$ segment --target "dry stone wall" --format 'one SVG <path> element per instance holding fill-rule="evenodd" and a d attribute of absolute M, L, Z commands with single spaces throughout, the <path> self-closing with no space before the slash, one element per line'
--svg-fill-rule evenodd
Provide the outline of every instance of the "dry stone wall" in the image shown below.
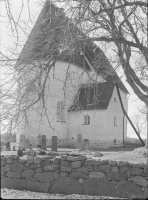
<path fill-rule="evenodd" d="M 82 194 L 95 195 L 117 197 L 139 198 L 144 197 L 144 198 L 148 197 L 148 166 L 144 164 L 134 164 L 126 162 L 119 161 L 119 162 L 114 161 L 104 160 L 87 159 L 87 157 L 83 155 L 76 157 L 63 155 L 54 157 L 52 156 L 39 156 L 34 158 L 26 156 L 20 157 L 12 155 L 13 156 L 1 156 L 1 187 L 4 188 L 24 190 L 49 193 L 74 194 Z"/>

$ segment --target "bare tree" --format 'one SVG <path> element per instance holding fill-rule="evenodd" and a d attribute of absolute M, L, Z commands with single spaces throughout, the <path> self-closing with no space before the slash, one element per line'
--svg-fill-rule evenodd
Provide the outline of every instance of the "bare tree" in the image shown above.
<path fill-rule="evenodd" d="M 128 83 L 140 100 L 144 102 L 147 107 L 148 105 L 148 81 L 148 73 L 147 22 L 147 5 L 146 0 L 139 1 L 135 0 L 128 1 L 126 0 L 91 0 L 87 1 L 83 0 L 68 0 L 54 0 L 48 2 L 44 8 L 47 12 L 45 12 L 44 20 L 40 21 L 42 14 L 40 14 L 39 19 L 42 29 L 38 26 L 34 27 L 29 38 L 30 43 L 23 47 L 26 54 L 20 55 L 17 64 L 10 63 L 10 58 L 5 55 L 1 54 L 3 60 L 9 61 L 9 69 L 12 68 L 13 78 L 12 77 L 13 82 L 7 92 L 2 92 L 2 98 L 14 97 L 14 101 L 9 110 L 14 113 L 10 124 L 12 126 L 18 124 L 20 119 L 22 120 L 27 119 L 28 111 L 34 109 L 37 102 L 39 106 L 40 114 L 45 113 L 47 117 L 46 97 L 45 88 L 47 89 L 47 81 L 52 68 L 54 69 L 55 64 L 58 59 L 66 55 L 71 60 L 77 51 L 84 49 L 87 43 L 99 42 L 106 51 L 110 50 L 107 54 L 110 61 L 112 61 L 116 68 L 122 68 Z M 13 16 L 9 10 L 10 6 L 7 0 L 6 5 L 8 8 L 8 15 L 10 23 L 12 26 L 12 31 L 16 31 L 16 37 L 18 42 L 19 34 L 18 33 L 19 22 L 13 21 Z M 51 2 L 53 2 L 59 6 L 65 7 L 65 10 L 59 8 L 56 12 L 56 17 L 51 16 L 49 6 L 51 6 Z M 99 56 L 96 56 L 93 61 L 94 69 L 98 64 Z M 19 81 L 19 85 L 12 93 L 12 89 Z M 45 59 L 49 62 L 43 63 L 39 62 L 41 59 Z M 96 71 L 102 71 L 101 65 Z M 12 51 L 13 56 L 18 57 Z M 16 41 L 16 47 L 19 45 Z"/>

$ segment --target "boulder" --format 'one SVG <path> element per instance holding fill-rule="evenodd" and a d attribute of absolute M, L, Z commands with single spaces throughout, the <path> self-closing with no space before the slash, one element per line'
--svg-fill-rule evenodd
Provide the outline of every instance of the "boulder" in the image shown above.
<path fill-rule="evenodd" d="M 121 167 L 124 166 L 128 166 L 128 162 L 122 161 L 118 161 L 117 164 L 117 166 Z"/>
<path fill-rule="evenodd" d="M 96 161 L 98 160 L 89 160 L 89 159 L 85 161 L 85 165 L 100 165 L 101 163 L 101 161 L 100 160 Z"/>
<path fill-rule="evenodd" d="M 60 177 L 68 177 L 70 175 L 68 173 L 60 172 Z"/>
<path fill-rule="evenodd" d="M 60 167 L 60 171 L 65 172 L 71 172 L 71 167 L 61 166 Z"/>
<path fill-rule="evenodd" d="M 90 172 L 89 175 L 90 178 L 105 178 L 105 174 L 101 172 L 97 172 L 93 171 L 94 172 Z"/>
<path fill-rule="evenodd" d="M 73 161 L 72 162 L 76 160 L 76 158 L 72 156 L 67 156 L 67 160 L 69 161 Z"/>
<path fill-rule="evenodd" d="M 51 183 L 45 183 L 37 182 L 33 182 L 29 180 L 27 182 L 27 190 L 35 192 L 39 192 L 48 193 L 50 186 L 51 188 Z"/>
<path fill-rule="evenodd" d="M 32 177 L 34 173 L 34 171 L 30 169 L 26 170 L 23 170 L 22 175 L 23 178 L 30 177 Z"/>
<path fill-rule="evenodd" d="M 81 173 L 73 172 L 68 176 L 75 179 L 82 178 L 88 178 L 88 177 L 85 173 Z"/>
<path fill-rule="evenodd" d="M 112 166 L 117 166 L 117 162 L 115 161 L 109 161 L 109 164 Z"/>
<path fill-rule="evenodd" d="M 98 171 L 105 172 L 111 171 L 110 170 L 110 165 L 101 165 L 98 167 Z"/>
<path fill-rule="evenodd" d="M 20 172 L 16 172 L 10 171 L 8 172 L 7 173 L 8 178 L 9 177 L 20 178 L 21 177 L 21 173 Z"/>
<path fill-rule="evenodd" d="M 148 188 L 145 188 L 144 191 L 143 196 L 145 199 L 148 198 Z"/>
<path fill-rule="evenodd" d="M 6 164 L 4 170 L 5 168 L 5 172 L 7 172 L 11 170 L 12 166 L 10 164 Z"/>
<path fill-rule="evenodd" d="M 2 179 L 1 177 L 1 188 L 15 189 L 18 190 L 26 190 L 26 180 L 24 179 L 11 178 L 7 177 L 3 177 Z"/>
<path fill-rule="evenodd" d="M 106 179 L 108 180 L 115 181 L 128 180 L 128 178 L 127 173 L 113 172 L 109 172 L 107 173 L 106 174 Z"/>
<path fill-rule="evenodd" d="M 22 172 L 23 168 L 23 164 L 19 163 L 15 161 L 13 164 L 13 171 Z"/>
<path fill-rule="evenodd" d="M 41 168 L 37 168 L 35 171 L 35 172 L 40 173 L 42 172 L 42 168 L 40 167 Z"/>
<path fill-rule="evenodd" d="M 57 181 L 56 179 L 52 185 L 51 189 L 50 189 L 49 193 L 53 193 L 68 194 L 81 194 L 82 192 L 82 187 L 80 183 L 76 180 L 69 177 L 61 177 L 57 179 Z"/>
<path fill-rule="evenodd" d="M 41 173 L 35 173 L 34 178 L 36 180 L 40 182 L 52 182 L 54 179 L 54 172 L 45 172 Z"/>
<path fill-rule="evenodd" d="M 141 168 L 137 168 L 133 167 L 135 168 L 131 167 L 133 168 L 131 169 L 130 170 L 131 175 L 141 175 L 142 171 L 142 169 Z"/>
<path fill-rule="evenodd" d="M 147 187 L 148 186 L 148 182 L 144 177 L 140 176 L 132 176 L 131 179 L 135 184 L 140 185 L 143 187 Z"/>
<path fill-rule="evenodd" d="M 32 165 L 31 163 L 30 169 L 35 169 L 40 167 L 40 164 L 37 164 L 33 163 Z"/>
<path fill-rule="evenodd" d="M 77 157 L 77 161 L 86 160 L 88 158 L 86 156 L 82 155 L 81 155 Z"/>
<path fill-rule="evenodd" d="M 52 165 L 47 165 L 43 167 L 43 170 L 46 171 L 54 171 L 54 166 Z"/>
<path fill-rule="evenodd" d="M 135 198 L 142 197 L 142 191 L 141 187 L 131 182 L 127 181 L 121 181 L 117 184 L 116 188 L 116 192 L 118 197 L 127 198 Z"/>
<path fill-rule="evenodd" d="M 27 160 L 27 164 L 32 164 L 34 162 L 34 158 L 32 157 L 28 157 Z"/>
<path fill-rule="evenodd" d="M 88 172 L 93 171 L 93 166 L 83 166 L 85 167 L 81 167 L 77 169 L 77 172 Z"/>
<path fill-rule="evenodd" d="M 42 159 L 39 157 L 35 157 L 34 159 L 34 163 L 39 164 L 41 163 Z"/>
<path fill-rule="evenodd" d="M 10 163 L 9 164 L 14 162 L 14 159 L 8 158 L 6 161 L 6 163 Z"/>
<path fill-rule="evenodd" d="M 114 172 L 118 172 L 118 167 L 111 167 L 111 171 Z"/>
<path fill-rule="evenodd" d="M 119 167 L 119 171 L 121 172 L 125 172 L 129 170 L 129 167 L 127 166 L 123 166 L 125 167 Z"/>
<path fill-rule="evenodd" d="M 51 160 L 47 159 L 45 160 L 40 164 L 42 168 L 43 167 L 47 165 L 51 164 Z"/>
<path fill-rule="evenodd" d="M 116 196 L 115 188 L 113 184 L 106 180 L 102 178 L 96 179 L 97 178 L 94 178 L 90 179 L 84 179 L 83 184 L 83 192 L 84 194 L 93 195 L 105 196 L 109 196 L 113 197 Z"/>
<path fill-rule="evenodd" d="M 69 161 L 62 160 L 61 162 L 61 166 L 65 166 L 70 167 L 71 166 L 71 162 Z"/>
<path fill-rule="evenodd" d="M 1 161 L 1 167 L 6 165 L 6 162 L 3 158 Z"/>
<path fill-rule="evenodd" d="M 81 162 L 79 161 L 74 161 L 76 162 L 72 162 L 71 165 L 72 168 L 77 168 L 81 167 Z"/>

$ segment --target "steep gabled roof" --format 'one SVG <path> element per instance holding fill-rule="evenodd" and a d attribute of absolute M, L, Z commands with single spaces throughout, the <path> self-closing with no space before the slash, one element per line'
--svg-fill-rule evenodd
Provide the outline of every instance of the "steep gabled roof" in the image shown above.
<path fill-rule="evenodd" d="M 113 82 L 102 82 L 104 83 L 90 84 L 91 85 L 84 84 L 81 86 L 75 99 L 72 106 L 70 107 L 68 111 L 72 111 L 87 110 L 99 110 L 103 109 L 103 110 L 108 108 L 109 103 L 112 96 L 115 85 Z"/>
<path fill-rule="evenodd" d="M 44 5 L 42 10 L 29 36 L 19 57 L 19 62 L 17 62 L 16 66 L 23 62 L 28 63 L 33 60 L 45 58 L 50 58 L 50 52 L 55 55 L 58 54 L 56 46 L 57 47 L 61 41 L 63 42 L 72 43 L 68 41 L 74 40 L 73 41 L 77 40 L 78 34 L 82 39 L 87 38 L 75 25 L 71 23 L 69 18 L 67 18 L 61 8 L 57 7 L 48 0 Z M 58 58 L 60 60 L 72 63 L 84 68 L 86 70 L 91 70 L 83 55 L 80 54 L 82 49 L 89 61 L 97 72 L 97 73 L 102 75 L 106 81 L 115 82 L 113 83 L 118 83 L 119 88 L 126 93 L 128 93 L 126 88 L 120 79 L 110 63 L 105 55 L 101 49 L 97 45 L 92 42 L 88 42 L 88 43 L 84 45 L 78 44 L 72 46 L 71 49 L 64 49 Z M 62 49 L 62 44 L 61 47 Z"/>

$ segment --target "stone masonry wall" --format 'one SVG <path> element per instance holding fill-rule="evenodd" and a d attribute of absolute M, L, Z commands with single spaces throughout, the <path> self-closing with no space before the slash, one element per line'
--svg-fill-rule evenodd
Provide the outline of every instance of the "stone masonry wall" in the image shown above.
<path fill-rule="evenodd" d="M 130 198 L 134 197 L 138 198 L 141 197 L 148 198 L 148 167 L 144 164 L 134 164 L 126 162 L 118 161 L 119 162 L 106 160 L 87 159 L 87 157 L 83 155 L 76 157 L 63 155 L 54 157 L 52 156 L 38 156 L 34 158 L 26 156 L 20 157 L 12 155 L 13 156 L 1 156 L 1 187 L 4 188 L 33 191 L 40 192 L 50 193 L 73 194 L 82 194 L 95 195 L 115 197 L 126 197 Z"/>

